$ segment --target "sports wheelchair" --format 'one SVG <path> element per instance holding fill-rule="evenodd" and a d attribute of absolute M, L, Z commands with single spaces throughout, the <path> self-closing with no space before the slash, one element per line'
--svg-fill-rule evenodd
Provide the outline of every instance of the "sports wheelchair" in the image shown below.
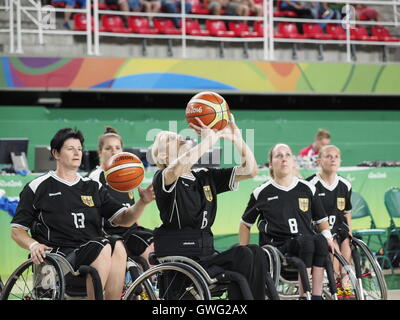
<path fill-rule="evenodd" d="M 352 260 L 350 264 L 355 273 L 358 284 L 361 299 L 366 300 L 387 300 L 387 285 L 380 265 L 375 256 L 366 244 L 361 239 L 354 237 L 350 237 L 350 243 L 352 255 Z"/>
<path fill-rule="evenodd" d="M 143 273 L 134 281 L 125 294 L 123 299 L 128 300 L 196 300 L 227 299 L 227 289 L 230 282 L 234 282 L 239 286 L 244 300 L 254 300 L 248 283 L 244 276 L 236 272 L 223 270 L 222 268 L 215 266 L 205 269 L 197 262 L 190 258 L 183 256 L 172 256 L 158 257 L 154 254 L 149 257 L 150 262 L 153 266 Z M 280 299 L 271 280 L 266 282 L 266 298 L 271 299 Z"/>
<path fill-rule="evenodd" d="M 70 262 L 64 257 L 55 253 L 47 253 L 42 264 L 34 264 L 30 258 L 21 264 L 11 275 L 5 285 L 1 295 L 1 300 L 65 300 L 86 299 L 86 281 L 85 276 L 89 274 L 92 278 L 95 297 L 96 300 L 103 300 L 103 293 L 101 280 L 96 269 L 92 267 L 84 265 L 80 266 L 78 270 L 74 270 Z M 134 279 L 149 266 L 142 261 L 135 259 L 128 258 L 127 265 L 127 275 L 125 284 L 125 288 L 129 287 L 131 283 L 131 279 Z"/>
<path fill-rule="evenodd" d="M 262 247 L 268 257 L 270 272 L 275 285 L 281 299 L 284 300 L 299 299 L 299 292 L 298 273 L 299 273 L 303 289 L 307 300 L 311 300 L 311 287 L 305 264 L 301 259 L 287 254 L 282 254 L 276 247 L 269 245 L 264 245 Z M 332 262 L 328 257 L 325 267 L 325 276 L 323 284 L 323 297 L 327 300 L 338 300 L 336 283 L 333 268 Z M 354 299 L 361 299 L 360 290 L 356 276 L 351 267 L 341 255 L 335 253 L 334 258 L 338 260 L 340 264 L 346 272 L 350 280 L 351 288 L 354 293 Z"/>

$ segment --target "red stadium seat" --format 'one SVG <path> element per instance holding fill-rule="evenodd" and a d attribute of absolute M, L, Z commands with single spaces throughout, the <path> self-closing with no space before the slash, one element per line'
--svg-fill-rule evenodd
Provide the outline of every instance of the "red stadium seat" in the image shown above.
<path fill-rule="evenodd" d="M 74 30 L 77 31 L 86 31 L 87 29 L 87 21 L 86 14 L 78 13 L 73 16 L 74 26 Z M 94 18 L 92 15 L 91 20 L 91 30 L 93 33 L 94 29 Z M 100 32 L 104 31 L 104 29 L 105 28 L 101 27 L 99 29 Z"/>
<path fill-rule="evenodd" d="M 173 35 L 181 34 L 182 32 L 182 30 L 175 27 L 175 26 L 172 21 L 173 20 L 167 19 L 154 19 L 154 25 L 157 30 L 158 28 L 159 33 Z"/>
<path fill-rule="evenodd" d="M 193 14 L 201 14 L 205 15 L 210 14 L 210 12 L 207 8 L 203 6 L 200 0 L 191 0 L 192 7 L 191 12 Z"/>
<path fill-rule="evenodd" d="M 350 32 L 353 37 L 357 40 L 366 41 L 379 41 L 378 37 L 376 36 L 370 36 L 368 33 L 368 32 L 364 26 L 357 26 L 355 27 L 350 29 Z"/>
<path fill-rule="evenodd" d="M 202 30 L 198 20 L 194 19 L 189 19 L 188 21 L 187 19 L 185 24 L 186 30 L 186 34 L 196 36 L 210 36 L 210 32 L 207 30 Z"/>
<path fill-rule="evenodd" d="M 283 38 L 298 39 L 306 39 L 307 37 L 306 35 L 302 34 L 299 33 L 297 27 L 295 23 L 280 22 L 278 25 L 278 30 L 281 35 L 282 33 Z"/>
<path fill-rule="evenodd" d="M 326 29 L 328 34 L 332 35 L 333 39 L 338 40 L 346 40 L 346 32 L 343 28 L 343 27 L 337 24 L 327 24 L 327 25 Z M 355 40 L 355 38 L 350 38 L 353 40 Z"/>
<path fill-rule="evenodd" d="M 264 32 L 263 21 L 255 21 L 254 24 L 254 31 L 257 33 L 258 37 L 262 37 L 264 36 Z M 283 38 L 282 34 L 278 33 L 274 33 L 274 38 Z"/>
<path fill-rule="evenodd" d="M 246 38 L 253 37 L 257 37 L 258 35 L 258 33 L 254 31 L 253 32 L 249 30 L 249 28 L 246 22 L 229 21 L 228 24 L 229 30 L 233 31 L 235 35 L 235 36 L 240 37 L 248 37 Z"/>
<path fill-rule="evenodd" d="M 132 32 L 142 34 L 157 34 L 159 33 L 158 29 L 152 28 L 150 27 L 148 18 L 144 17 L 140 17 L 130 16 L 128 22 L 129 20 L 129 26 L 132 30 Z"/>
<path fill-rule="evenodd" d="M 372 32 L 371 30 L 372 35 L 377 37 L 379 41 L 392 42 L 396 42 L 400 41 L 400 38 L 394 37 L 390 34 L 390 33 L 385 27 L 381 26 L 372 26 Z"/>
<path fill-rule="evenodd" d="M 103 15 L 101 18 L 102 24 L 106 32 L 121 33 L 131 33 L 133 29 L 125 27 L 123 20 L 120 16 L 107 15 Z"/>
<path fill-rule="evenodd" d="M 206 27 L 212 36 L 223 37 L 234 37 L 235 35 L 236 34 L 232 31 L 228 31 L 224 22 L 220 20 L 207 20 L 206 23 Z"/>
<path fill-rule="evenodd" d="M 276 6 L 277 10 L 275 12 L 274 10 L 273 16 L 276 17 L 296 17 L 298 16 L 296 12 L 292 11 L 282 11 L 281 8 L 281 0 L 278 0 Z"/>
<path fill-rule="evenodd" d="M 329 40 L 333 39 L 333 35 L 324 33 L 321 26 L 319 24 L 313 23 L 304 23 L 303 25 L 303 29 L 304 33 L 307 37 L 311 39 L 322 40 Z"/>

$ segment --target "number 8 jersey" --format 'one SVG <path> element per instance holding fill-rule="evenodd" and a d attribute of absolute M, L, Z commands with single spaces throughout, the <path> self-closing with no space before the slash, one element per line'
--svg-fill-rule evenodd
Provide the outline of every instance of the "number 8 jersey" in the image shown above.
<path fill-rule="evenodd" d="M 321 202 L 316 193 L 316 187 L 307 181 L 294 177 L 290 186 L 286 187 L 279 185 L 272 178 L 255 189 L 251 195 L 246 209 L 242 217 L 242 223 L 250 227 L 255 223 L 258 217 L 258 224 L 259 231 L 265 235 L 269 243 L 279 242 L 302 235 L 311 235 L 315 233 L 313 223 L 320 223 L 328 220 Z"/>

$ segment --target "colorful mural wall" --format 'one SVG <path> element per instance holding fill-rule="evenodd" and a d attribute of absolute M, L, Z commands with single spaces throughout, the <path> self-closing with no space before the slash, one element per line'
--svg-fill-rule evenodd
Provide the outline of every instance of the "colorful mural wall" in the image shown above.
<path fill-rule="evenodd" d="M 163 59 L 109 58 L 90 57 L 80 58 L 24 57 L 0 57 L 0 89 L 52 89 L 85 90 L 89 89 L 118 90 L 181 90 L 196 91 L 204 89 L 223 91 L 240 91 L 252 93 L 302 93 L 363 94 L 400 94 L 400 83 L 398 79 L 400 72 L 400 65 L 362 64 L 306 63 L 291 63 L 256 61 L 231 61 Z"/>

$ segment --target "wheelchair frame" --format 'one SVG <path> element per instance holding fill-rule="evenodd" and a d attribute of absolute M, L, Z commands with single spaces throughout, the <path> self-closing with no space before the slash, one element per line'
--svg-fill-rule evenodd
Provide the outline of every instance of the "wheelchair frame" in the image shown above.
<path fill-rule="evenodd" d="M 250 288 L 246 279 L 239 273 L 225 270 L 213 277 L 197 262 L 185 256 L 168 256 L 157 258 L 157 264 L 150 268 L 139 276 L 131 285 L 124 296 L 124 300 L 160 300 L 158 299 L 171 300 L 189 299 L 200 300 L 210 300 L 217 297 L 226 297 L 226 292 L 229 281 L 233 281 L 237 283 L 241 289 L 244 300 L 252 300 L 253 298 Z M 173 287 L 173 282 L 176 280 L 181 287 L 179 289 L 179 297 L 173 294 L 169 295 L 168 290 Z M 169 274 L 167 273 L 172 272 L 172 277 L 165 288 L 162 277 Z"/>
<path fill-rule="evenodd" d="M 1 296 L 1 300 L 9 300 L 10 296 L 23 300 L 62 300 L 69 297 L 65 290 L 65 275 L 70 273 L 74 276 L 78 276 L 86 274 L 90 274 L 92 278 L 94 287 L 95 300 L 103 300 L 103 292 L 100 278 L 95 268 L 83 265 L 76 272 L 72 267 L 68 260 L 58 254 L 52 253 L 47 253 L 42 264 L 33 264 L 31 257 L 23 262 L 10 276 L 5 285 Z M 19 292 L 16 294 L 12 292 L 15 287 Z M 42 291 L 41 296 L 37 295 L 40 287 Z M 37 286 L 40 282 L 41 287 Z"/>

